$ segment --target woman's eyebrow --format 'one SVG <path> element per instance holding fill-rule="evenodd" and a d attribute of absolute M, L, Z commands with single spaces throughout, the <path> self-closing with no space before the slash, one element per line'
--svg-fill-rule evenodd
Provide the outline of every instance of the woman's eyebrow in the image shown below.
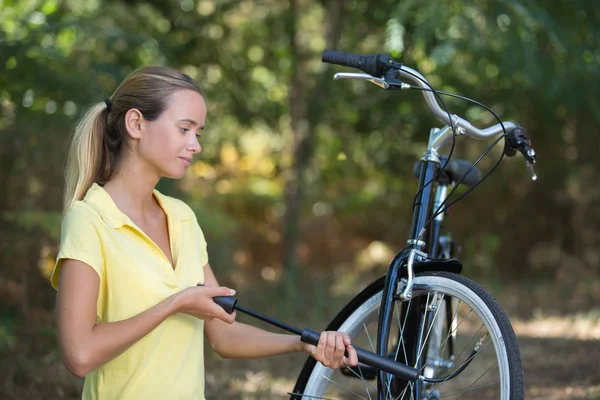
<path fill-rule="evenodd" d="M 179 122 L 187 122 L 193 125 L 197 125 L 199 124 L 195 121 L 191 119 L 180 119 Z"/>

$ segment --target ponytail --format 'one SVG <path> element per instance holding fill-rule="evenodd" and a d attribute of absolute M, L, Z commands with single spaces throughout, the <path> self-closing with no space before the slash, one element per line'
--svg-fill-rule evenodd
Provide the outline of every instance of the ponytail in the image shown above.
<path fill-rule="evenodd" d="M 87 191 L 98 178 L 101 172 L 105 172 L 107 166 L 103 165 L 106 161 L 106 146 L 104 138 L 106 130 L 106 118 L 107 108 L 105 103 L 100 103 L 91 107 L 79 122 L 75 128 L 68 157 L 65 178 L 66 183 L 64 197 L 64 212 L 66 213 L 75 202 L 84 198 Z"/>

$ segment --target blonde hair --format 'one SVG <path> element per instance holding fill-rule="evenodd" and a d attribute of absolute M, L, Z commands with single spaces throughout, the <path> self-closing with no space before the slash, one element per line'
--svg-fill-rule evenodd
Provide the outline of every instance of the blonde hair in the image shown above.
<path fill-rule="evenodd" d="M 147 121 L 155 121 L 167 107 L 168 98 L 177 91 L 185 89 L 192 90 L 202 95 L 201 87 L 191 77 L 168 67 L 153 66 L 140 68 L 129 75 L 119 86 L 110 98 L 108 103 L 102 102 L 90 107 L 79 121 L 74 130 L 65 173 L 64 213 L 76 202 L 82 199 L 94 182 L 103 185 L 109 180 L 113 173 L 127 133 L 124 118 L 127 111 L 134 108 L 139 110 Z"/>

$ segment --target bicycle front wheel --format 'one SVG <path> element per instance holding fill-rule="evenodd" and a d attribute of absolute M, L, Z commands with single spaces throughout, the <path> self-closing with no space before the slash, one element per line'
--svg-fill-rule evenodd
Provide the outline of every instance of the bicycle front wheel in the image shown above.
<path fill-rule="evenodd" d="M 415 277 L 413 295 L 409 301 L 396 301 L 393 308 L 393 326 L 388 343 L 388 356 L 417 368 L 429 380 L 410 384 L 388 376 L 383 383 L 383 393 L 377 393 L 376 370 L 362 364 L 355 367 L 331 370 L 309 357 L 294 388 L 292 399 L 432 399 L 493 399 L 510 400 L 523 398 L 523 380 L 520 356 L 516 337 L 507 317 L 497 302 L 483 287 L 469 279 L 459 275 L 445 272 L 419 274 Z M 338 315 L 327 329 L 345 332 L 350 336 L 354 345 L 375 351 L 378 320 L 384 282 L 383 278 L 372 284 L 348 304 Z"/>

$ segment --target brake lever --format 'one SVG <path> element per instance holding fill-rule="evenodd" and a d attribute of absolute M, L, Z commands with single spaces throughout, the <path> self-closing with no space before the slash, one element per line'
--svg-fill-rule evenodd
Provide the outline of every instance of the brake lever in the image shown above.
<path fill-rule="evenodd" d="M 382 78 L 378 78 L 368 74 L 364 73 L 336 73 L 334 76 L 334 80 L 352 79 L 355 80 L 363 80 L 371 82 L 384 89 L 389 89 L 389 84 Z"/>
<path fill-rule="evenodd" d="M 410 85 L 407 84 L 398 80 L 393 80 L 382 78 L 375 77 L 371 75 L 364 73 L 335 73 L 334 76 L 334 80 L 342 80 L 347 79 L 358 80 L 362 80 L 370 82 L 384 89 L 409 89 Z"/>
<path fill-rule="evenodd" d="M 533 164 L 527 161 L 526 162 L 526 166 L 528 170 L 530 177 L 532 181 L 536 181 L 537 179 L 537 175 L 534 168 Z"/>
<path fill-rule="evenodd" d="M 537 175 L 535 171 L 534 166 L 537 160 L 536 153 L 534 149 L 528 145 L 526 145 L 519 149 L 523 155 L 525 159 L 527 169 L 532 180 L 535 181 L 537 180 Z"/>
<path fill-rule="evenodd" d="M 518 126 L 508 133 L 506 137 L 507 143 L 507 147 L 504 153 L 509 157 L 513 157 L 518 150 L 523 155 L 530 177 L 533 181 L 537 180 L 537 175 L 534 169 L 534 165 L 537 161 L 536 151 L 531 146 L 529 138 L 525 130 L 522 127 Z"/>

